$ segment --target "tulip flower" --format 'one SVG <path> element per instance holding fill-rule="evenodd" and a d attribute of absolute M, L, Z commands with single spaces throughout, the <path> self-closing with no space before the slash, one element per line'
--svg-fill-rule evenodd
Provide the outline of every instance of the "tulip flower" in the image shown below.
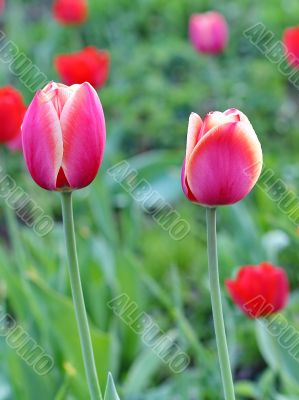
<path fill-rule="evenodd" d="M 5 0 L 0 0 L 0 15 L 4 12 L 5 8 Z"/>
<path fill-rule="evenodd" d="M 197 114 L 192 113 L 189 120 L 186 155 L 182 171 L 182 185 L 184 193 L 189 200 L 202 205 L 214 207 L 220 205 L 229 205 L 237 202 L 247 195 L 255 184 L 261 172 L 262 164 L 262 152 L 260 144 L 252 126 L 246 116 L 241 112 L 235 109 L 230 109 L 222 113 L 217 111 L 208 113 L 203 122 Z"/>
<path fill-rule="evenodd" d="M 109 71 L 109 66 L 110 60 L 108 51 L 99 50 L 93 46 L 89 46 L 78 52 L 70 54 L 64 54 L 56 56 L 54 63 L 56 69 L 61 80 L 67 85 L 78 84 L 85 82 L 89 82 L 95 89 L 102 87 L 105 83 L 108 77 Z"/>
<path fill-rule="evenodd" d="M 86 21 L 88 14 L 88 5 L 87 0 L 54 0 L 53 9 L 53 15 L 56 20 L 60 23 L 66 25 L 73 25 L 80 24 Z"/>
<path fill-rule="evenodd" d="M 285 271 L 282 268 L 274 266 L 266 261 L 256 266 L 243 266 L 238 272 L 236 279 L 233 280 L 229 279 L 225 281 L 225 284 L 229 293 L 233 300 L 244 313 L 251 318 L 256 318 L 268 316 L 281 310 L 286 306 L 289 294 L 289 287 L 287 275 Z"/>
<path fill-rule="evenodd" d="M 299 26 L 295 26 L 297 27 L 293 27 L 287 28 L 284 32 L 283 37 L 283 41 L 285 48 L 286 56 L 289 63 L 292 67 L 299 68 Z"/>
<path fill-rule="evenodd" d="M 83 188 L 91 183 L 95 177 L 102 161 L 105 143 L 105 121 L 102 106 L 97 94 L 90 84 L 74 85 L 69 87 L 62 84 L 50 83 L 42 90 L 38 91 L 29 107 L 24 119 L 22 128 L 23 136 L 23 150 L 26 163 L 31 176 L 38 185 L 47 190 L 70 190 Z"/>
<path fill-rule="evenodd" d="M 91 399 L 96 400 L 102 399 L 96 368 L 91 338 L 81 283 L 76 244 L 72 203 L 72 191 L 87 186 L 95 178 L 103 157 L 106 136 L 104 115 L 101 103 L 94 88 L 88 83 L 70 86 L 52 82 L 47 85 L 44 89 L 37 92 L 26 113 L 22 127 L 23 147 L 25 162 L 32 177 L 37 184 L 46 189 L 61 191 L 62 209 L 68 263 L 72 294 L 86 375 Z"/>
<path fill-rule="evenodd" d="M 0 88 L 0 122 L 1 120 L 0 129 L 0 143 L 4 143 L 8 144 L 10 141 L 14 141 L 20 134 L 21 126 L 26 110 L 26 106 L 23 99 L 22 94 L 17 90 L 11 86 L 7 86 Z"/>
<path fill-rule="evenodd" d="M 225 330 L 218 268 L 216 222 L 216 206 L 233 204 L 240 200 L 250 192 L 260 175 L 262 166 L 262 150 L 258 139 L 251 124 L 246 116 L 236 109 L 232 108 L 224 112 L 210 112 L 203 121 L 198 114 L 192 113 L 189 119 L 185 160 L 183 164 L 181 179 L 183 192 L 190 201 L 206 206 L 208 259 L 210 290 L 214 324 L 225 400 L 235 400 L 235 396 Z"/>
<path fill-rule="evenodd" d="M 199 14 L 194 14 L 190 17 L 189 26 L 189 32 L 190 40 L 195 50 L 201 53 L 212 54 L 217 54 L 222 52 L 226 47 L 228 40 L 228 26 L 226 21 L 224 17 L 219 12 L 210 12 Z"/>

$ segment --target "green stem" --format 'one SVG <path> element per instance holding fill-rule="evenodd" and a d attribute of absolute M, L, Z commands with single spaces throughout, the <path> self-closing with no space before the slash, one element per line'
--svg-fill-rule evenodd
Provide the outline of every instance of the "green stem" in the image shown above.
<path fill-rule="evenodd" d="M 72 292 L 73 299 L 77 321 L 80 338 L 83 357 L 85 368 L 90 394 L 92 400 L 97 400 L 102 399 L 95 363 L 90 332 L 88 322 L 85 306 L 82 288 L 77 254 L 72 205 L 72 192 L 64 192 L 62 195 L 62 209 L 64 225 L 65 237 L 67 251 L 69 264 L 69 270 Z"/>
<path fill-rule="evenodd" d="M 224 391 L 226 400 L 235 400 L 234 389 L 227 344 L 221 298 L 221 293 L 219 279 L 217 248 L 216 223 L 216 208 L 206 208 L 207 224 L 207 234 L 209 268 L 210 288 L 212 305 L 214 324 L 220 366 Z"/>
<path fill-rule="evenodd" d="M 26 263 L 26 259 L 23 247 L 21 241 L 20 234 L 15 213 L 15 210 L 11 208 L 9 204 L 4 204 L 3 210 L 4 212 L 4 216 L 6 221 L 9 238 L 13 250 L 14 262 L 20 273 L 23 273 Z M 1 166 L 2 174 L 5 175 L 6 173 L 6 167 L 8 163 L 8 158 L 5 150 L 1 148 Z"/>

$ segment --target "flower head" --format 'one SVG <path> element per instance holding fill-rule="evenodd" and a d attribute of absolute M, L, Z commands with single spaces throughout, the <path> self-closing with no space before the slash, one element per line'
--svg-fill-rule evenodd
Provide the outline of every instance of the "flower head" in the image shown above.
<path fill-rule="evenodd" d="M 227 44 L 228 38 L 228 26 L 224 16 L 217 12 L 206 12 L 208 13 L 194 14 L 190 17 L 189 26 L 189 32 L 190 40 L 193 46 L 197 51 L 201 53 L 216 54 L 223 52 Z"/>
<path fill-rule="evenodd" d="M 67 86 L 62 84 L 50 83 L 44 89 L 37 92 L 25 116 L 22 128 L 23 136 L 23 149 L 26 164 L 32 177 L 38 185 L 49 190 L 69 190 L 82 188 L 90 184 L 95 177 L 102 161 L 104 151 L 106 136 L 104 113 L 99 99 L 96 92 L 88 82 L 80 85 Z"/>
<path fill-rule="evenodd" d="M 0 143 L 4 143 L 8 144 L 10 141 L 14 141 L 20 134 L 21 130 L 21 126 L 26 110 L 26 106 L 23 99 L 22 94 L 17 90 L 11 86 L 6 86 L 1 88 L 0 89 L 0 122 L 1 120 L 0 129 Z"/>
<path fill-rule="evenodd" d="M 85 82 L 89 82 L 95 89 L 102 87 L 105 83 L 108 77 L 110 60 L 109 54 L 107 51 L 99 50 L 95 47 L 89 46 L 78 52 L 70 54 L 63 54 L 56 56 L 54 63 L 57 71 L 62 81 L 67 85 L 78 84 Z"/>
<path fill-rule="evenodd" d="M 274 313 L 284 308 L 287 302 L 289 293 L 289 288 L 287 275 L 283 269 L 279 267 L 276 267 L 269 263 L 264 262 L 256 266 L 245 266 L 240 269 L 235 280 L 226 280 L 225 284 L 229 293 L 233 300 L 244 313 L 251 318 L 265 317 Z"/>
<path fill-rule="evenodd" d="M 295 26 L 297 27 L 292 27 L 285 29 L 283 36 L 283 41 L 285 52 L 288 62 L 292 67 L 299 68 L 299 26 Z"/>
<path fill-rule="evenodd" d="M 213 206 L 233 204 L 239 201 L 249 193 L 255 184 L 261 172 L 262 166 L 262 153 L 261 146 L 253 128 L 248 119 L 243 113 L 236 109 L 229 109 L 223 113 L 217 111 L 208 113 L 203 122 L 198 114 L 192 113 L 189 120 L 187 139 L 186 154 L 182 170 L 182 187 L 187 199 L 205 206 Z"/>
<path fill-rule="evenodd" d="M 87 0 L 54 0 L 53 7 L 53 13 L 54 17 L 59 23 L 67 25 L 78 24 L 84 23 L 87 18 L 88 14 L 88 5 Z"/>

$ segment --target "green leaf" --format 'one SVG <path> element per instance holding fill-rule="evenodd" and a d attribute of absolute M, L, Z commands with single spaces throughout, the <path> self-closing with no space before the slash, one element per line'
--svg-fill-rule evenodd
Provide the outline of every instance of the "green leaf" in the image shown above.
<path fill-rule="evenodd" d="M 296 341 L 290 346 L 286 347 L 281 344 L 281 339 L 292 325 L 287 325 L 288 329 L 282 329 L 283 335 L 279 334 L 272 334 L 270 329 L 273 329 L 274 320 L 278 324 L 277 327 L 281 326 L 282 321 L 288 322 L 282 314 L 278 314 L 269 320 L 257 320 L 256 324 L 257 338 L 260 350 L 265 360 L 271 369 L 282 377 L 286 386 L 292 388 L 292 393 L 299 394 L 299 375 L 298 362 L 290 350 L 297 343 Z M 297 340 L 297 335 L 295 335 L 295 339 Z"/>
<path fill-rule="evenodd" d="M 117 393 L 116 388 L 113 379 L 111 372 L 110 374 L 109 372 L 108 377 L 107 384 L 105 392 L 104 400 L 120 400 L 120 399 Z"/>

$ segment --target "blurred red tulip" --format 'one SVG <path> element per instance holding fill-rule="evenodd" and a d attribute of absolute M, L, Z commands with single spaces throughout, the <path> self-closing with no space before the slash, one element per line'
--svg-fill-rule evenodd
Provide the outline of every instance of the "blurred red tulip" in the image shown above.
<path fill-rule="evenodd" d="M 53 6 L 53 13 L 54 17 L 59 23 L 67 25 L 78 24 L 84 23 L 87 18 L 88 14 L 88 5 L 87 0 L 55 0 Z"/>
<path fill-rule="evenodd" d="M 11 86 L 6 86 L 1 88 L 0 89 L 0 143 L 7 143 L 12 140 L 16 139 L 20 132 L 21 126 L 25 112 L 26 112 L 26 106 L 23 99 L 22 94 L 17 90 Z"/>
<path fill-rule="evenodd" d="M 5 8 L 5 0 L 0 0 L 0 15 L 4 12 Z"/>
<path fill-rule="evenodd" d="M 261 146 L 253 128 L 246 116 L 236 109 L 230 109 L 222 113 L 217 111 L 208 113 L 203 122 L 199 115 L 192 113 L 189 120 L 186 151 L 186 155 L 182 170 L 182 188 L 187 198 L 196 203 L 207 206 L 213 206 L 233 204 L 239 201 L 249 193 L 257 181 L 262 170 L 262 151 Z"/>
<path fill-rule="evenodd" d="M 288 61 L 290 65 L 294 67 L 299 68 L 299 26 L 295 27 L 292 27 L 288 28 L 284 31 L 283 38 L 283 42 L 285 46 L 286 56 Z"/>
<path fill-rule="evenodd" d="M 194 14 L 190 17 L 189 28 L 189 34 L 191 42 L 193 46 L 198 52 L 202 53 L 213 54 L 217 54 L 223 52 L 227 44 L 228 40 L 228 26 L 224 16 L 217 12 L 208 12 L 206 13 L 198 14 Z"/>
<path fill-rule="evenodd" d="M 89 83 L 69 87 L 62 84 L 58 84 L 51 82 L 44 89 L 37 92 L 26 113 L 22 127 L 23 150 L 26 164 L 33 179 L 40 186 L 48 190 L 70 190 L 83 188 L 91 183 L 95 177 L 102 161 L 106 138 L 105 121 L 102 106 L 96 92 Z"/>
<path fill-rule="evenodd" d="M 283 269 L 279 267 L 276 267 L 266 262 L 264 262 L 256 266 L 245 266 L 240 269 L 235 280 L 226 280 L 225 285 L 233 300 L 245 314 L 251 318 L 256 318 L 268 316 L 284 308 L 287 303 L 289 294 L 289 287 L 287 275 Z"/>
<path fill-rule="evenodd" d="M 67 85 L 78 84 L 88 82 L 96 89 L 104 85 L 108 77 L 110 60 L 109 53 L 106 51 L 99 50 L 95 47 L 89 46 L 78 52 L 70 54 L 65 54 L 59 55 L 55 58 L 54 63 L 61 80 Z"/>

